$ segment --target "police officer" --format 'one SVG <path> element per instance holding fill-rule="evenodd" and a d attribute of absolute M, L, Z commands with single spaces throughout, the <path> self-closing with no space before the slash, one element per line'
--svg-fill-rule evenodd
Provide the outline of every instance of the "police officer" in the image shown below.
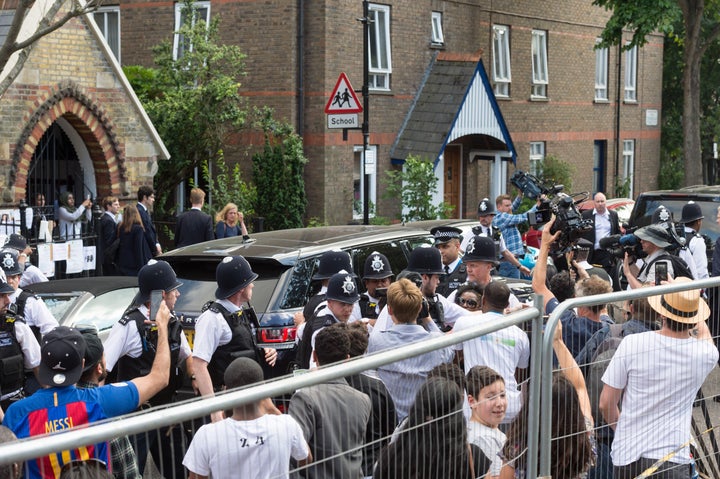
<path fill-rule="evenodd" d="M 375 250 L 366 258 L 363 271 L 363 281 L 366 291 L 360 295 L 359 305 L 361 317 L 369 319 L 373 325 L 380 312 L 385 305 L 386 301 L 386 291 L 391 282 L 393 274 L 388 258 Z M 385 292 L 379 294 L 379 290 Z"/>
<path fill-rule="evenodd" d="M 312 359 L 312 351 L 314 351 L 314 342 L 317 332 L 329 325 L 340 322 L 346 323 L 350 320 L 353 310 L 360 298 L 355 280 L 351 274 L 345 271 L 341 271 L 329 278 L 326 294 L 326 307 L 320 310 L 307 322 L 298 355 L 302 352 L 301 361 L 301 366 L 305 368 L 312 368 L 317 366 Z"/>
<path fill-rule="evenodd" d="M 458 288 L 460 284 L 465 283 L 466 273 L 465 265 L 461 262 L 460 251 L 460 242 L 462 230 L 451 226 L 438 226 L 431 229 L 430 232 L 434 237 L 434 245 L 440 252 L 443 265 L 442 267 L 444 272 L 436 289 L 437 293 L 446 297 Z"/>
<path fill-rule="evenodd" d="M 178 282 L 174 271 L 167 262 L 159 260 L 150 260 L 138 273 L 139 292 L 135 300 L 135 305 L 129 308 L 118 323 L 113 326 L 105 343 L 106 366 L 108 371 L 116 371 L 118 381 L 130 380 L 145 375 L 150 371 L 157 347 L 157 328 L 149 312 L 151 291 L 161 290 L 166 305 L 172 312 L 179 294 L 177 288 L 183 284 Z M 145 468 L 148 450 L 153 454 L 154 461 L 163 476 L 172 477 L 184 470 L 182 464 L 184 446 L 187 442 L 182 427 L 172 426 L 145 434 L 141 434 L 134 437 L 138 466 L 141 471 Z M 193 368 L 191 351 L 181 324 L 173 314 L 168 325 L 168 339 L 170 344 L 171 366 L 169 385 L 153 397 L 149 402 L 153 406 L 169 404 L 173 401 L 176 391 L 182 385 L 183 379 L 180 365 L 185 359 L 187 375 L 193 378 Z"/>
<path fill-rule="evenodd" d="M 24 288 L 32 284 L 49 281 L 39 268 L 31 263 L 30 256 L 32 253 L 32 249 L 27 243 L 26 238 L 19 234 L 11 233 L 8 237 L 3 249 L 14 249 L 18 251 L 18 261 L 22 270 L 22 276 L 19 282 L 19 287 Z"/>
<path fill-rule="evenodd" d="M 692 279 L 698 279 L 698 274 L 695 261 L 692 254 L 689 249 L 685 235 L 678 235 L 677 232 L 672 212 L 663 205 L 659 205 L 651 217 L 651 224 L 660 226 L 666 231 L 671 244 L 667 251 L 669 253 L 679 257 L 686 263 L 692 275 Z M 680 247 L 673 247 L 678 244 Z"/>
<path fill-rule="evenodd" d="M 40 346 L 32 331 L 22 318 L 8 309 L 11 303 L 11 296 L 14 292 L 14 288 L 7 283 L 0 281 L 0 360 L 3 366 L 0 372 L 0 405 L 4 411 L 11 402 L 22 397 L 23 388 L 26 376 L 25 371 L 33 371 L 37 381 L 37 372 L 40 361 Z"/>
<path fill-rule="evenodd" d="M 699 232 L 702 226 L 702 222 L 704 218 L 700 205 L 690 200 L 682 209 L 682 215 L 679 223 L 684 224 L 684 229 L 686 241 L 686 247 L 690 254 L 695 264 L 696 279 L 704 279 L 709 278 L 707 254 L 707 246 L 704 238 Z"/>
<path fill-rule="evenodd" d="M 32 291 L 20 288 L 19 284 L 23 274 L 23 266 L 20 264 L 18 250 L 7 248 L 0 251 L 0 265 L 5 273 L 7 279 L 7 283 L 12 287 L 14 291 L 11 298 L 16 314 L 23 317 L 26 323 L 31 329 L 39 342 L 41 337 L 59 325 L 57 321 L 42 300 L 35 295 Z"/>
<path fill-rule="evenodd" d="M 476 283 L 483 287 L 495 280 L 504 281 L 502 278 L 492 276 L 493 269 L 499 264 L 495 242 L 490 237 L 475 235 L 468 242 L 466 250 L 462 260 L 466 264 L 467 272 L 467 281 Z M 521 306 L 519 301 L 511 292 L 510 299 L 510 308 L 513 309 Z M 455 298 L 455 294 L 451 294 L 448 300 L 454 302 Z"/>
<path fill-rule="evenodd" d="M 496 214 L 494 204 L 487 198 L 483 198 L 478 205 L 478 219 L 480 224 L 472 228 L 473 235 L 486 236 L 492 239 L 496 246 L 499 261 L 506 261 L 517 268 L 524 275 L 528 276 L 532 273 L 526 266 L 522 265 L 517 257 L 507 249 L 504 239 L 499 228 L 493 225 L 493 220 Z M 473 236 L 468 236 L 462 243 L 461 248 L 464 252 L 467 248 L 467 244 Z"/>
<path fill-rule="evenodd" d="M 330 277 L 340 271 L 349 272 L 354 279 L 356 276 L 353 271 L 351 258 L 347 252 L 338 250 L 331 250 L 323 253 L 319 260 L 318 269 L 311 279 L 314 281 L 321 281 L 321 288 L 318 293 L 309 299 L 304 308 L 302 314 L 301 319 L 296 318 L 296 323 L 308 320 L 312 317 L 317 309 L 325 300 L 325 295 Z"/>
<path fill-rule="evenodd" d="M 247 357 L 260 363 L 265 362 L 270 366 L 274 366 L 277 358 L 277 351 L 273 348 L 259 348 L 256 344 L 257 318 L 254 311 L 251 307 L 244 309 L 243 304 L 250 303 L 254 286 L 253 282 L 258 276 L 251 268 L 250 264 L 241 256 L 227 256 L 216 267 L 216 281 L 218 286 L 215 292 L 215 300 L 206 304 L 203 312 L 196 320 L 193 353 L 195 382 L 200 393 L 204 396 L 214 396 L 214 390 L 220 390 L 224 384 L 224 372 L 233 360 L 239 357 Z M 222 414 L 216 411 L 212 416 L 213 421 L 222 420 Z"/>

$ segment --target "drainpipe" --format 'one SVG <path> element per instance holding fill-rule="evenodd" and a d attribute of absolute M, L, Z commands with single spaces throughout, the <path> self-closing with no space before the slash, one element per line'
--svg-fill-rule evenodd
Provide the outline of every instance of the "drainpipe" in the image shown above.
<path fill-rule="evenodd" d="M 621 150 L 620 130 L 621 110 L 621 96 L 622 90 L 621 83 L 622 77 L 621 73 L 622 57 L 622 37 L 618 45 L 617 72 L 616 104 L 615 125 L 615 173 L 614 178 L 619 178 L 619 169 Z M 614 190 L 613 195 L 614 197 Z"/>
<path fill-rule="evenodd" d="M 296 116 L 296 133 L 302 137 L 304 132 L 304 80 L 304 7 L 305 3 L 304 0 L 297 0 L 297 34 L 296 38 L 297 44 L 297 67 L 296 90 L 297 97 L 296 102 L 297 113 Z"/>

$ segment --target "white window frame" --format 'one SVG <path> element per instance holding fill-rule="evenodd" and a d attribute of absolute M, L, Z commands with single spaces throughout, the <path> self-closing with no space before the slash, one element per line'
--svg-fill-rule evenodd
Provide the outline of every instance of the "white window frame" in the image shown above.
<path fill-rule="evenodd" d="M 529 171 L 531 175 L 540 176 L 542 173 L 542 164 L 545 157 L 545 142 L 530 142 L 529 167 Z"/>
<path fill-rule="evenodd" d="M 368 50 L 369 60 L 369 88 L 372 90 L 390 91 L 390 79 L 392 71 L 390 27 L 390 5 L 369 4 L 369 16 L 372 21 L 369 27 L 369 46 Z"/>
<path fill-rule="evenodd" d="M 629 187 L 629 197 L 632 198 L 634 197 L 633 187 L 634 177 L 635 139 L 623 140 L 623 160 L 622 179 L 624 181 L 630 178 Z"/>
<path fill-rule="evenodd" d="M 183 21 L 182 15 L 185 4 L 184 2 L 175 2 L 175 31 L 173 39 L 173 57 L 176 61 L 181 56 L 180 49 L 180 45 L 183 41 L 182 36 L 179 32 Z M 195 1 L 193 4 L 194 11 L 199 14 L 204 10 L 205 12 L 205 16 L 204 20 L 209 28 L 211 10 L 210 1 Z M 198 19 L 198 15 L 193 14 L 191 21 L 193 27 Z M 188 48 L 191 52 L 194 46 L 190 44 Z"/>
<path fill-rule="evenodd" d="M 531 61 L 532 59 L 532 89 L 531 98 L 547 98 L 548 72 L 547 49 L 547 32 L 543 30 L 532 30 Z"/>
<path fill-rule="evenodd" d="M 510 93 L 511 75 L 510 38 L 510 30 L 509 26 L 503 25 L 493 25 L 493 74 L 494 92 L 497 97 L 509 97 Z"/>
<path fill-rule="evenodd" d="M 436 45 L 444 45 L 444 37 L 442 25 L 443 16 L 442 12 L 436 11 L 431 11 L 431 17 L 432 35 L 431 42 Z"/>
<path fill-rule="evenodd" d="M 637 45 L 625 51 L 625 71 L 624 94 L 624 100 L 627 102 L 637 102 L 637 68 L 638 48 Z"/>
<path fill-rule="evenodd" d="M 106 42 L 115 56 L 119 64 L 120 61 L 121 43 L 120 10 L 120 6 L 108 6 L 104 7 L 100 7 L 93 13 L 92 17 L 102 34 Z M 117 30 L 116 32 L 117 44 L 114 46 L 108 38 L 108 16 L 114 13 L 117 17 Z"/>
<path fill-rule="evenodd" d="M 354 196 L 352 209 L 353 219 L 363 219 L 364 190 L 365 172 L 364 150 L 363 145 L 354 145 L 353 150 L 353 184 L 355 181 L 355 172 L 359 170 L 359 196 L 357 200 Z M 375 217 L 377 209 L 376 191 L 377 175 L 377 145 L 368 145 L 368 149 L 375 152 L 375 170 L 370 174 L 369 195 L 369 201 L 374 206 L 368 217 Z M 359 205 L 359 210 L 355 209 L 356 205 Z M 354 188 L 353 193 L 356 193 Z"/>
<path fill-rule="evenodd" d="M 595 101 L 608 101 L 608 47 L 604 48 L 596 48 L 595 51 Z M 596 45 L 602 42 L 599 38 L 596 41 Z"/>

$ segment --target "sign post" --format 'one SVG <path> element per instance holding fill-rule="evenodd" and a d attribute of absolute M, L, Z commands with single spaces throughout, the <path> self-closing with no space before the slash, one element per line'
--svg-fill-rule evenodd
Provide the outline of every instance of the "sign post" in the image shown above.
<path fill-rule="evenodd" d="M 324 110 L 328 117 L 328 128 L 358 128 L 359 125 L 357 113 L 364 111 L 345 73 L 341 73 L 331 94 L 327 102 Z"/>

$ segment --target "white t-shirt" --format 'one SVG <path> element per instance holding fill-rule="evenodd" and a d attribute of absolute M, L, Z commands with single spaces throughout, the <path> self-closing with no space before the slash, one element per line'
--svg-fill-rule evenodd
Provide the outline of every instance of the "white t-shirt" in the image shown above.
<path fill-rule="evenodd" d="M 491 462 L 491 466 L 488 472 L 493 476 L 499 476 L 503 462 L 499 454 L 503 447 L 506 441 L 506 435 L 497 428 L 492 428 L 475 421 L 468 421 L 468 441 L 475 444 L 480 447 L 485 455 Z M 484 475 L 486 471 L 476 471 Z"/>
<path fill-rule="evenodd" d="M 500 330 L 460 344 L 456 345 L 454 349 L 463 351 L 465 373 L 467 374 L 473 366 L 482 365 L 490 367 L 502 376 L 505 382 L 508 405 L 503 424 L 510 423 L 520 410 L 522 406 L 522 396 L 517 384 L 515 373 L 517 368 L 523 369 L 528 367 L 530 355 L 530 344 L 526 333 L 516 326 L 511 326 Z M 464 316 L 456 321 L 453 331 L 457 332 L 484 324 L 491 323 L 502 316 L 498 313 L 491 312 L 480 315 Z"/>
<path fill-rule="evenodd" d="M 698 390 L 718 360 L 718 351 L 712 342 L 693 338 L 681 339 L 671 338 L 654 331 L 625 336 L 602 377 L 602 381 L 607 385 L 624 391 L 621 410 L 611 449 L 613 464 L 619 466 L 627 465 L 643 457 L 651 459 L 660 459 L 691 438 L 692 404 Z M 669 461 L 685 464 L 689 463 L 689 448 L 685 447 L 672 457 Z"/>
<path fill-rule="evenodd" d="M 231 418 L 215 423 L 204 425 L 196 433 L 183 460 L 183 465 L 196 474 L 217 478 L 288 478 L 290 457 L 299 460 L 307 459 L 309 452 L 309 448 L 305 440 L 300 426 L 295 419 L 288 415 L 265 415 L 251 421 L 239 421 Z"/>

